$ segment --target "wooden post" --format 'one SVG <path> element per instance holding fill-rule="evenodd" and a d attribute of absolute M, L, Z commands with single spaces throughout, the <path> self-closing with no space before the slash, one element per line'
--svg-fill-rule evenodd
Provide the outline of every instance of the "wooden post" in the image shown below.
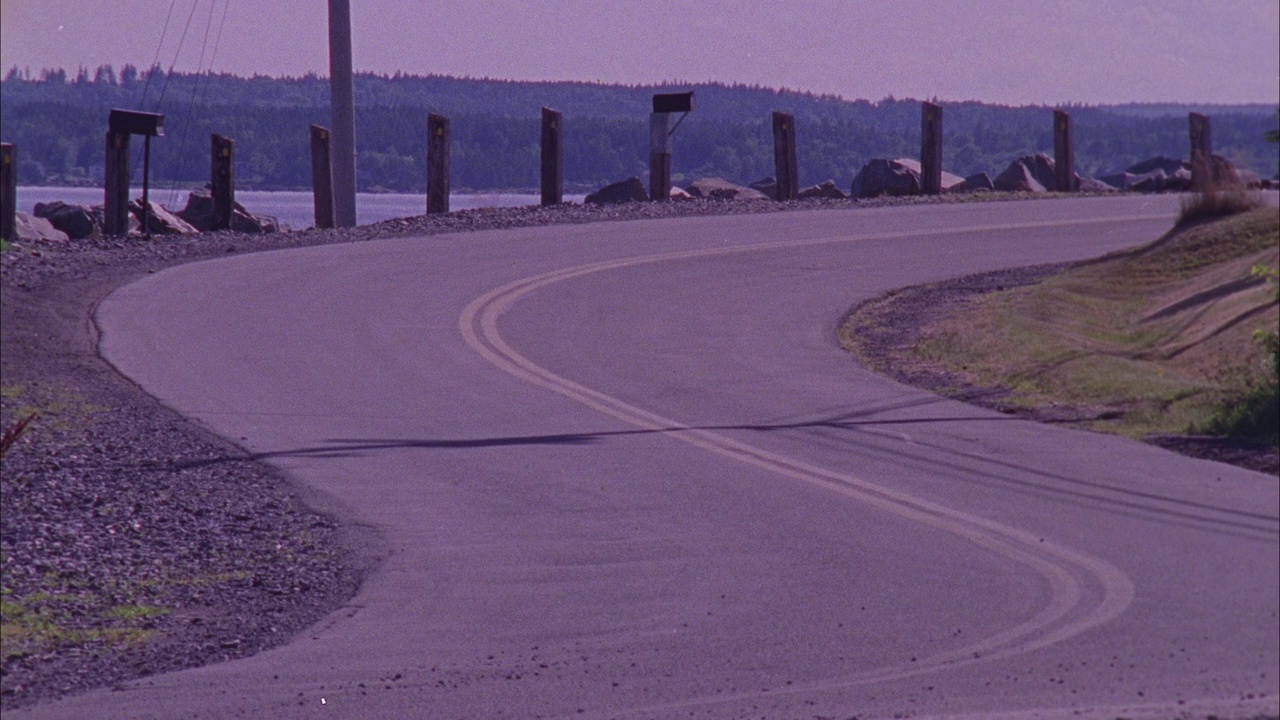
<path fill-rule="evenodd" d="M 657 112 L 651 114 L 650 151 L 650 201 L 670 201 L 671 179 L 671 162 L 673 143 L 669 123 L 669 113 Z"/>
<path fill-rule="evenodd" d="M 104 235 L 127 235 L 129 228 L 129 215 L 128 211 L 130 135 L 108 131 L 106 137 L 104 192 Z"/>
<path fill-rule="evenodd" d="M 562 112 L 544 107 L 542 111 L 541 138 L 541 205 L 547 206 L 563 203 L 563 175 Z"/>
<path fill-rule="evenodd" d="M 921 185 L 922 194 L 936 195 L 941 193 L 942 155 L 942 106 L 925 101 L 922 105 Z"/>
<path fill-rule="evenodd" d="M 1197 190 L 1204 191 L 1212 186 L 1212 144 L 1210 120 L 1208 116 L 1197 113 L 1189 113 L 1189 128 L 1191 152 L 1192 178 L 1192 187 Z"/>
<path fill-rule="evenodd" d="M 772 116 L 773 128 L 776 187 L 776 201 L 797 200 L 799 192 L 798 182 L 794 115 L 775 111 Z"/>
<path fill-rule="evenodd" d="M 1054 110 L 1054 147 L 1056 186 L 1057 192 L 1074 192 L 1078 189 L 1075 181 L 1074 166 L 1073 132 L 1071 117 L 1066 111 Z"/>
<path fill-rule="evenodd" d="M 427 160 L 427 214 L 449 213 L 450 175 L 450 122 L 447 117 L 433 113 L 428 115 L 428 128 L 429 134 Z"/>
<path fill-rule="evenodd" d="M 211 229 L 215 231 L 230 229 L 234 208 L 234 140 L 215 133 L 211 135 L 211 190 L 213 209 Z"/>
<path fill-rule="evenodd" d="M 333 178 L 331 163 L 331 133 L 327 128 L 312 124 L 310 128 L 310 138 L 315 220 L 315 227 L 319 229 L 330 229 L 334 227 Z"/>
<path fill-rule="evenodd" d="M 9 143 L 2 143 L 0 147 L 0 237 L 7 241 L 15 240 L 16 221 L 16 145 Z"/>

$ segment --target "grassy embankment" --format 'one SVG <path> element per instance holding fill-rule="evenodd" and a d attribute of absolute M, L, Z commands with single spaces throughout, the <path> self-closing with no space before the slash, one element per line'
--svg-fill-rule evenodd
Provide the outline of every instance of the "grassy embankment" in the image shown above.
<path fill-rule="evenodd" d="M 1260 207 L 1256 198 L 1237 203 L 1211 194 L 1190 196 L 1177 227 L 1152 243 L 1072 268 L 1033 285 L 970 297 L 944 319 L 931 321 L 913 347 L 899 350 L 972 386 L 1008 388 L 1014 407 L 1072 409 L 1086 427 L 1138 437 L 1160 434 L 1226 435 L 1274 448 L 1277 444 L 1275 340 L 1268 348 L 1264 335 L 1275 333 L 1280 322 L 1274 268 L 1280 266 L 1280 215 L 1275 208 Z M 857 312 L 842 331 L 847 346 L 857 354 Z"/>

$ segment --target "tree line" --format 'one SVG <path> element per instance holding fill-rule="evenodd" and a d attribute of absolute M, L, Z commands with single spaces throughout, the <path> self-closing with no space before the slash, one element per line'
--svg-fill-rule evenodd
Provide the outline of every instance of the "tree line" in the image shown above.
<path fill-rule="evenodd" d="M 920 125 L 919 100 L 888 97 L 876 102 L 743 85 L 625 86 L 572 82 L 521 82 L 439 76 L 363 74 L 356 77 L 358 187 L 420 193 L 425 189 L 426 115 L 434 111 L 452 118 L 452 184 L 456 190 L 534 189 L 538 186 L 539 108 L 550 106 L 564 112 L 565 180 L 571 190 L 585 191 L 647 170 L 649 100 L 654 93 L 694 89 L 696 108 L 676 133 L 673 175 L 676 183 L 710 175 L 746 183 L 774 173 L 770 113 L 778 109 L 796 115 L 799 180 L 805 185 L 832 179 L 846 188 L 859 169 L 874 157 L 918 157 Z M 235 139 L 237 184 L 242 188 L 289 189 L 310 187 L 309 124 L 329 125 L 327 80 L 313 75 L 279 78 L 166 72 L 158 68 L 124 67 L 31 72 L 13 67 L 0 84 L 0 140 L 18 144 L 20 184 L 100 184 L 107 113 L 116 107 L 166 113 L 165 137 L 152 142 L 153 182 L 198 186 L 208 180 L 209 133 L 216 132 Z M 1154 155 L 1188 156 L 1187 110 L 1211 114 L 1215 152 L 1268 178 L 1280 171 L 1277 148 L 1263 139 L 1274 124 L 1275 108 L 1267 105 L 1199 106 L 1169 105 L 1072 106 L 1078 172 L 1086 177 L 1113 173 Z M 1019 156 L 1052 150 L 1051 109 L 966 102 L 944 104 L 944 169 L 961 176 L 985 171 L 993 177 Z"/>

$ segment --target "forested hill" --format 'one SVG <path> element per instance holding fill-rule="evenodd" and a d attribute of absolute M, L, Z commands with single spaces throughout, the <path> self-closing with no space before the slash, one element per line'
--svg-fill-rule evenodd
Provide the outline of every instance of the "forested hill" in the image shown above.
<path fill-rule="evenodd" d="M 772 174 L 771 111 L 782 110 L 796 115 L 800 175 L 803 185 L 833 178 L 844 187 L 869 158 L 919 155 L 920 101 L 888 98 L 875 102 L 741 85 L 622 86 L 564 82 L 516 82 L 452 77 L 360 74 L 356 79 L 358 169 L 361 188 L 418 191 L 425 189 L 425 117 L 429 111 L 450 116 L 453 130 L 453 187 L 460 189 L 531 189 L 537 186 L 540 107 L 553 107 L 565 113 L 565 182 L 581 191 L 647 170 L 649 101 L 655 92 L 695 90 L 697 107 L 676 133 L 675 180 L 714 175 L 745 183 Z M 237 184 L 243 188 L 300 188 L 310 186 L 308 125 L 328 125 L 328 81 L 312 76 L 285 78 L 197 75 L 105 66 L 94 72 L 43 71 L 37 78 L 13 69 L 0 85 L 0 140 L 18 144 L 21 184 L 100 183 L 107 112 L 114 106 L 166 113 L 166 137 L 153 142 L 153 180 L 198 185 L 208 179 L 208 133 L 226 134 L 237 142 Z M 1277 147 L 1262 138 L 1276 123 L 1276 108 L 1265 105 L 1211 106 L 1129 105 L 1110 107 L 1073 106 L 1079 172 L 1087 176 L 1111 173 L 1154 155 L 1187 156 L 1187 111 L 1196 110 L 1213 116 L 1214 150 L 1269 178 L 1280 169 Z M 1052 151 L 1051 108 L 964 103 L 944 103 L 944 167 L 955 174 L 997 173 L 1019 155 Z"/>

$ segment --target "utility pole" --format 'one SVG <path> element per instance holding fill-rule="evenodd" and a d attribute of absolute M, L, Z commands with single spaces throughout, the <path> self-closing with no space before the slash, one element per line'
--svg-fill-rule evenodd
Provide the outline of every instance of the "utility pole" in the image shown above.
<path fill-rule="evenodd" d="M 331 85 L 332 139 L 333 207 L 335 227 L 352 227 L 356 225 L 356 173 L 353 72 L 349 0 L 329 0 L 330 81 Z"/>

